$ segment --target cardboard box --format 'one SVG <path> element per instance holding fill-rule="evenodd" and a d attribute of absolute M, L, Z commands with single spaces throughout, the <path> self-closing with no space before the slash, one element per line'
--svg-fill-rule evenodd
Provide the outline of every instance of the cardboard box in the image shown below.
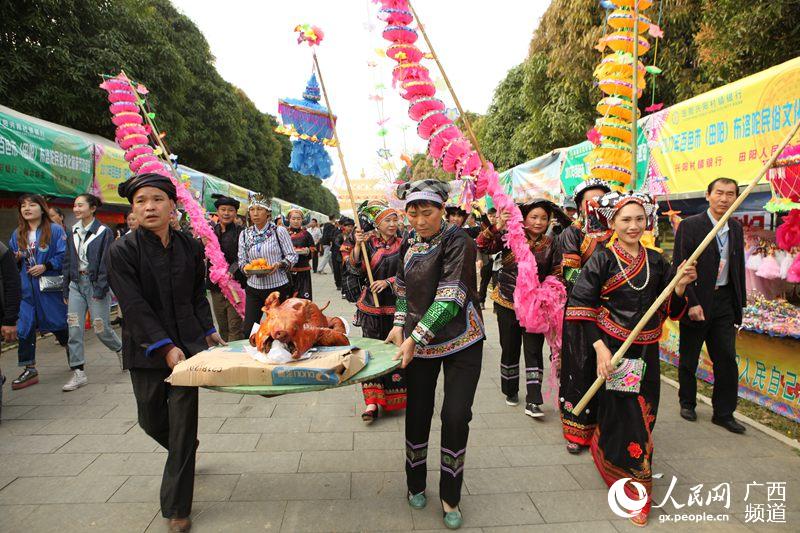
<path fill-rule="evenodd" d="M 310 358 L 300 361 L 278 365 L 267 364 L 254 359 L 248 349 L 253 350 L 246 341 L 238 341 L 225 346 L 217 347 L 202 352 L 176 365 L 171 375 L 166 381 L 177 386 L 308 385 L 336 385 L 351 378 L 365 367 L 369 357 L 366 351 L 353 346 L 347 347 L 318 347 Z"/>

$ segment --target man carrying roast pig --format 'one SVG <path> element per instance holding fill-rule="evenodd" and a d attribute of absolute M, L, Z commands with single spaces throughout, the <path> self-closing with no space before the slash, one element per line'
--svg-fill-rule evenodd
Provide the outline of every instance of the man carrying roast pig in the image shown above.
<path fill-rule="evenodd" d="M 169 520 L 169 531 L 188 531 L 191 526 L 190 515 L 192 506 L 198 423 L 198 391 L 196 387 L 172 386 L 164 381 L 177 363 L 214 345 L 225 344 L 213 326 L 211 310 L 206 298 L 204 253 L 203 246 L 191 237 L 170 227 L 170 215 L 176 208 L 176 189 L 170 179 L 159 174 L 149 173 L 132 177 L 118 186 L 120 196 L 127 198 L 139 223 L 138 230 L 127 234 L 113 243 L 108 250 L 109 279 L 125 317 L 122 332 L 124 369 L 129 369 L 138 408 L 138 421 L 143 430 L 168 451 L 160 492 L 161 514 Z"/>

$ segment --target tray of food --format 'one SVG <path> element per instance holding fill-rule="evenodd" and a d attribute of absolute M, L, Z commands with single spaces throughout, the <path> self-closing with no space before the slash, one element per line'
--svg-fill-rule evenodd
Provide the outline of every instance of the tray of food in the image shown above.
<path fill-rule="evenodd" d="M 274 292 L 265 301 L 263 318 L 248 339 L 208 349 L 176 365 L 168 381 L 174 385 L 203 387 L 218 391 L 269 396 L 318 390 L 354 384 L 369 380 L 396 369 L 401 361 L 393 359 L 397 348 L 380 340 L 348 337 L 349 332 L 345 320 L 339 317 L 327 318 L 313 301 L 292 297 L 280 303 L 278 292 Z"/>
<path fill-rule="evenodd" d="M 258 258 L 249 263 L 245 265 L 243 269 L 246 275 L 266 275 L 271 273 L 274 269 L 274 265 L 270 265 L 266 259 L 262 258 Z"/>

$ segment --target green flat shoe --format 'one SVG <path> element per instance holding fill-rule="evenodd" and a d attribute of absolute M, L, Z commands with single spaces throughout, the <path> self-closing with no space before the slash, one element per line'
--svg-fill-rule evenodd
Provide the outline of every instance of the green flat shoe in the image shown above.
<path fill-rule="evenodd" d="M 425 508 L 427 503 L 427 499 L 424 492 L 413 495 L 409 492 L 407 496 L 410 507 L 411 506 L 414 509 L 420 510 Z"/>
<path fill-rule="evenodd" d="M 453 530 L 458 529 L 462 526 L 463 522 L 463 518 L 462 514 L 459 510 L 448 512 L 443 511 L 443 519 L 445 526 L 449 529 Z"/>

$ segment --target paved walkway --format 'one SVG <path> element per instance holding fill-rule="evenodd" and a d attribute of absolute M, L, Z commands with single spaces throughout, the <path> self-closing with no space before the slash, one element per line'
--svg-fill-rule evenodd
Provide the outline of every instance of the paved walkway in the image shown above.
<path fill-rule="evenodd" d="M 193 518 L 196 532 L 415 530 L 435 530 L 443 527 L 437 501 L 438 471 L 429 474 L 430 505 L 423 511 L 411 511 L 404 499 L 403 415 L 383 418 L 366 428 L 358 416 L 362 408 L 359 388 L 349 387 L 270 399 L 201 391 L 200 438 Z M 41 384 L 17 392 L 5 387 L 3 421 L 0 427 L 0 531 L 59 532 L 144 532 L 166 530 L 158 509 L 158 491 L 165 454 L 136 424 L 136 407 L 128 375 L 120 371 L 115 357 L 88 333 L 88 386 L 71 393 L 60 391 L 69 376 L 62 349 L 49 338 L 39 341 Z M 484 366 L 475 401 L 462 504 L 466 531 L 589 531 L 596 533 L 632 530 L 630 523 L 613 515 L 607 503 L 607 491 L 587 453 L 576 456 L 566 454 L 556 414 L 549 407 L 543 422 L 524 417 L 522 407 L 507 407 L 499 390 L 499 347 L 495 316 L 488 310 Z M 709 407 L 699 405 L 699 422 L 689 424 L 678 417 L 676 390 L 664 385 L 655 436 L 655 472 L 664 473 L 656 482 L 656 502 L 662 499 L 673 475 L 678 478 L 673 498 L 686 505 L 691 487 L 703 483 L 702 496 L 722 481 L 732 484 L 730 510 L 717 505 L 684 507 L 680 513 L 711 512 L 729 514 L 729 522 L 660 526 L 657 514 L 651 515 L 650 531 L 739 531 L 768 529 L 764 524 L 745 524 L 747 483 L 786 481 L 786 530 L 800 530 L 800 456 L 793 450 L 750 428 L 745 436 L 735 436 L 711 424 Z M 332 310 L 348 316 L 351 307 L 334 293 L 332 275 L 313 277 L 318 301 L 333 300 Z M 2 368 L 11 381 L 17 374 L 15 351 L 3 353 Z M 749 501 L 766 509 L 767 489 L 763 486 L 750 489 Z M 438 435 L 433 433 L 431 447 L 435 458 Z M 670 504 L 664 512 L 676 512 Z"/>

